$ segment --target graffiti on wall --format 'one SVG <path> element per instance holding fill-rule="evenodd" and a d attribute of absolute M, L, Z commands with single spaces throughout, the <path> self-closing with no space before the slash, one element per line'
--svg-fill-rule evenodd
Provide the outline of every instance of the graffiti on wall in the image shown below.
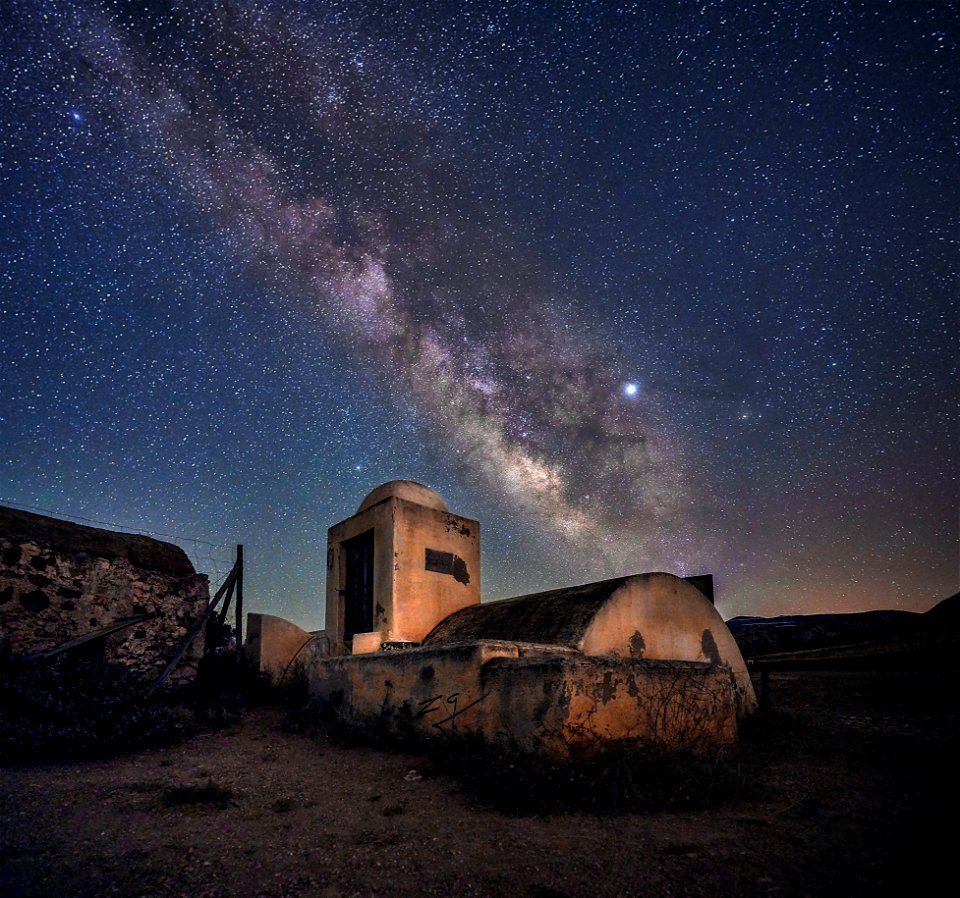
<path fill-rule="evenodd" d="M 460 707 L 462 694 L 457 692 L 446 695 L 439 694 L 420 702 L 415 719 L 421 719 L 433 714 L 446 714 L 432 722 L 432 727 L 447 736 L 452 736 L 455 732 L 457 718 L 485 700 L 492 693 L 488 691 L 475 700 Z"/>

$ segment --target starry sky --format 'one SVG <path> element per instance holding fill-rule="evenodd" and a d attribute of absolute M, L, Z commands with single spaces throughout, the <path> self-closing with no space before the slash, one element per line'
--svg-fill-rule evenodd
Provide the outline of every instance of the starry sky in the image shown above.
<path fill-rule="evenodd" d="M 927 608 L 958 589 L 958 144 L 960 137 L 958 6 L 948 2 L 434 2 L 100 2 L 11 2 L 0 12 L 0 502 L 174 538 L 215 582 L 228 571 L 234 543 L 245 544 L 247 607 L 322 627 L 326 532 L 382 481 L 411 478 L 437 489 L 453 512 L 481 520 L 485 599 L 638 572 L 713 573 L 722 615 Z"/>

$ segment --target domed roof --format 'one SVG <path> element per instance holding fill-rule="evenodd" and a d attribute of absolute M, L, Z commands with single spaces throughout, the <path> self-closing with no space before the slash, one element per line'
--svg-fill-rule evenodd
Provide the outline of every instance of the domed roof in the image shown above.
<path fill-rule="evenodd" d="M 372 490 L 361 503 L 357 511 L 357 514 L 389 498 L 398 498 L 405 501 L 442 511 L 448 511 L 446 504 L 439 494 L 423 484 L 408 480 L 394 480 L 381 485 Z"/>

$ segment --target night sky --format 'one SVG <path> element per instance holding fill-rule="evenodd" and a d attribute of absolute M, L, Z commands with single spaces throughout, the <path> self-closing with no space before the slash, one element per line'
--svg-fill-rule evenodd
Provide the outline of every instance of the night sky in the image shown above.
<path fill-rule="evenodd" d="M 926 608 L 958 589 L 958 252 L 960 72 L 957 4 L 945 2 L 330 2 L 4 2 L 0 56 L 0 502 L 175 537 L 215 582 L 227 571 L 233 543 L 245 544 L 247 607 L 322 627 L 326 531 L 381 482 L 404 477 L 433 486 L 454 512 L 481 520 L 485 599 L 648 570 L 714 575 L 722 615 Z"/>

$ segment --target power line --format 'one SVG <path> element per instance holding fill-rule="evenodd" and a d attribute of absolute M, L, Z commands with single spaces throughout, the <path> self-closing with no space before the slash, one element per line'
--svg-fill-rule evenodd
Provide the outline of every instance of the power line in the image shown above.
<path fill-rule="evenodd" d="M 197 537 L 169 534 L 132 527 L 119 523 L 87 518 L 82 516 L 24 504 L 0 498 L 0 504 L 21 510 L 44 514 L 56 518 L 113 528 L 126 533 L 190 543 L 193 551 L 188 551 L 188 555 L 193 555 L 196 562 L 207 562 L 214 568 L 212 572 L 217 580 L 221 580 L 223 576 L 221 565 L 232 567 L 234 562 L 232 558 L 221 558 L 214 554 L 212 550 L 225 549 L 229 551 L 236 547 L 230 544 L 220 544 Z M 207 547 L 201 551 L 200 546 Z"/>

